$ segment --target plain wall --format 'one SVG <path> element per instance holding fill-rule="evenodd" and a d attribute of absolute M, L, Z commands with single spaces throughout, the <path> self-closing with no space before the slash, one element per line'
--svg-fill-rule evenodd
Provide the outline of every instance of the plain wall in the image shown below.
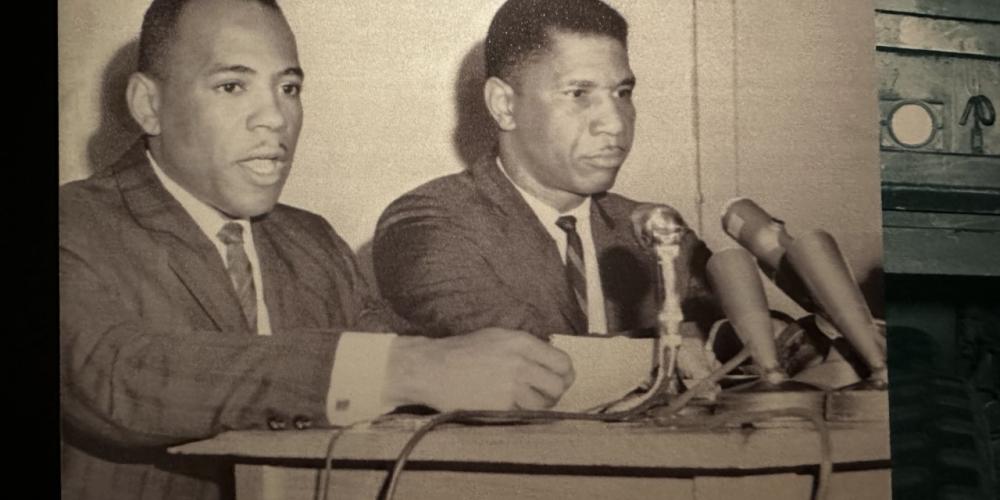
<path fill-rule="evenodd" d="M 759 2 L 672 0 L 642 1 L 610 0 L 631 23 L 630 60 L 639 83 L 634 97 L 638 111 L 635 145 L 614 190 L 627 196 L 674 205 L 715 250 L 733 245 L 719 228 L 719 210 L 727 199 L 747 195 L 788 223 L 791 232 L 822 227 L 836 236 L 877 312 L 880 307 L 881 248 L 873 10 L 869 0 L 842 1 Z M 501 0 L 458 0 L 367 2 L 286 0 L 281 4 L 297 36 L 301 61 L 307 74 L 303 100 L 306 116 L 293 171 L 281 201 L 317 212 L 328 219 L 364 259 L 378 216 L 387 204 L 406 191 L 437 176 L 458 172 L 491 146 L 490 124 L 481 103 L 482 39 Z M 123 104 L 124 79 L 134 67 L 137 37 L 147 0 L 60 0 L 59 13 L 60 183 L 83 178 L 121 154 L 139 134 Z M 789 311 L 796 308 L 772 293 L 772 305 Z"/>

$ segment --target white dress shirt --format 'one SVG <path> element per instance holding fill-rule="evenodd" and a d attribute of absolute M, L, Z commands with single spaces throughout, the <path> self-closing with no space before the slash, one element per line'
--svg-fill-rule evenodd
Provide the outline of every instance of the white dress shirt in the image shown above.
<path fill-rule="evenodd" d="M 344 425 L 372 418 L 390 411 L 392 407 L 386 403 L 384 393 L 390 345 L 397 335 L 356 332 L 345 332 L 340 335 L 331 374 L 326 403 L 328 421 L 335 425 Z M 257 303 L 257 331 L 259 335 L 271 335 L 271 327 L 263 292 L 264 286 L 260 270 L 259 259 L 255 249 L 251 224 L 245 219 L 230 219 L 214 208 L 199 200 L 165 174 L 147 149 L 146 153 L 155 174 L 165 188 L 178 202 L 213 243 L 225 265 L 225 244 L 216 236 L 223 225 L 235 221 L 244 227 L 243 245 L 251 264 Z"/>
<path fill-rule="evenodd" d="M 497 157 L 496 162 L 499 169 L 521 195 L 555 242 L 564 265 L 566 260 L 567 232 L 555 225 L 560 216 L 573 215 L 576 219 L 576 229 L 581 239 L 587 287 L 587 310 L 588 332 L 595 334 L 607 334 L 607 324 L 603 292 L 591 226 L 591 197 L 587 197 L 578 207 L 563 213 L 550 206 L 529 193 L 516 184 L 506 172 L 501 160 Z"/>

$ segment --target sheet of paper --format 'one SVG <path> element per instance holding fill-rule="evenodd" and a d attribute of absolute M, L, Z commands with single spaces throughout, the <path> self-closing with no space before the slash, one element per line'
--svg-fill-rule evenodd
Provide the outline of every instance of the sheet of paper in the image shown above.
<path fill-rule="evenodd" d="M 554 346 L 564 351 L 571 357 L 576 376 L 573 384 L 553 409 L 563 411 L 583 411 L 619 399 L 641 385 L 652 376 L 655 363 L 656 338 L 635 339 L 624 337 L 609 337 L 554 335 L 549 339 Z"/>

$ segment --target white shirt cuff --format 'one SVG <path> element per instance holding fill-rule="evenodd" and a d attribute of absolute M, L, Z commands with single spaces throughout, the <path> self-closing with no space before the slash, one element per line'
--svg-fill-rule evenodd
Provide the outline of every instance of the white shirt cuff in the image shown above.
<path fill-rule="evenodd" d="M 347 425 L 356 422 L 370 419 L 389 412 L 393 409 L 386 401 L 384 393 L 390 345 L 397 335 L 353 332 L 343 332 L 340 337 L 332 369 L 326 407 L 328 420 L 334 425 Z"/>

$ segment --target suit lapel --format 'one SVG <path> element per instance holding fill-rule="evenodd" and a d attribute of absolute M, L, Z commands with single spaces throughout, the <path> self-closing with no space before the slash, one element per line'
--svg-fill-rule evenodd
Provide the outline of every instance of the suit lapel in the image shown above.
<path fill-rule="evenodd" d="M 534 284 L 540 291 L 539 298 L 549 301 L 558 311 L 575 334 L 586 334 L 587 326 L 585 317 L 574 297 L 567 282 L 562 260 L 551 237 L 521 195 L 499 169 L 493 155 L 487 155 L 480 159 L 470 170 L 476 186 L 482 195 L 491 202 L 501 221 L 499 229 L 509 242 L 508 248 L 513 255 L 508 255 L 509 260 L 526 269 L 518 276 L 528 276 L 534 278 Z"/>
<path fill-rule="evenodd" d="M 202 307 L 217 328 L 222 331 L 246 330 L 247 326 L 223 263 L 215 247 L 180 204 L 166 191 L 153 171 L 146 157 L 143 143 L 139 140 L 114 167 L 114 174 L 126 205 L 139 225 L 149 230 L 152 236 L 162 247 L 166 253 L 169 266 Z"/>

